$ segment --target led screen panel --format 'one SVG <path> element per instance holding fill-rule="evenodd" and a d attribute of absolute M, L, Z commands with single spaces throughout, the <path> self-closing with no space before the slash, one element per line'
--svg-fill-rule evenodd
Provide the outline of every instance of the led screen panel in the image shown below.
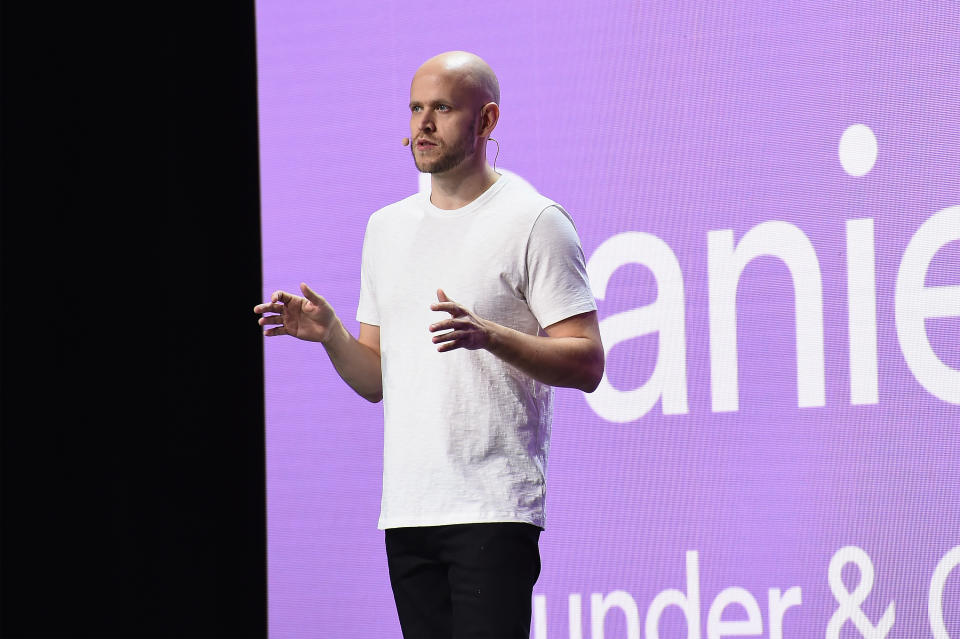
<path fill-rule="evenodd" d="M 419 63 L 442 50 L 465 49 L 483 56 L 497 72 L 502 90 L 498 168 L 519 175 L 570 211 L 578 227 L 597 304 L 608 362 L 604 381 L 594 394 L 557 390 L 548 477 L 547 526 L 541 538 L 543 572 L 533 594 L 533 638 L 762 636 L 767 637 L 960 637 L 960 155 L 960 9 L 954 1 L 903 6 L 893 3 L 448 2 L 421 6 L 388 2 L 315 3 L 275 0 L 257 3 L 264 295 L 307 282 L 328 299 L 354 335 L 363 229 L 371 212 L 428 186 L 399 140 L 408 134 L 408 83 Z M 266 343 L 269 620 L 271 637 L 399 637 L 380 532 L 377 528 L 382 464 L 382 406 L 368 404 L 343 385 L 319 345 L 275 337 Z"/>

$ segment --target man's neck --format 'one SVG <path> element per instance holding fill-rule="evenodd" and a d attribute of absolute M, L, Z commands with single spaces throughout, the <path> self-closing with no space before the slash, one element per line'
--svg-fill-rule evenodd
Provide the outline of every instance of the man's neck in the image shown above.
<path fill-rule="evenodd" d="M 500 176 L 484 161 L 482 166 L 476 167 L 461 166 L 441 174 L 431 174 L 431 193 L 430 200 L 433 205 L 442 210 L 454 210 L 464 207 L 476 199 L 495 183 Z"/>

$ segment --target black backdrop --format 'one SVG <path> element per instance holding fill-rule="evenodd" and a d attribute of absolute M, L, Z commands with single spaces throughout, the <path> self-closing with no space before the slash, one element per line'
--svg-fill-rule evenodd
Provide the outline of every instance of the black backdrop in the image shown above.
<path fill-rule="evenodd" d="M 184 3 L 3 3 L 2 24 L 2 404 L 2 636 L 7 637 L 254 637 L 266 635 L 266 541 L 261 337 L 251 308 L 260 298 L 259 207 L 257 156 L 254 15 L 252 0 Z"/>

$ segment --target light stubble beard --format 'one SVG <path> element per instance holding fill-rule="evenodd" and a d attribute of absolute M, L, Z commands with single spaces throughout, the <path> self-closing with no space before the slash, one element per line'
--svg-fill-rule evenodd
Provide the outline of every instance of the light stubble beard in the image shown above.
<path fill-rule="evenodd" d="M 457 145 L 444 152 L 438 157 L 431 161 L 419 161 L 416 154 L 416 142 L 410 145 L 412 154 L 416 167 L 420 172 L 434 174 L 443 173 L 459 166 L 465 159 L 476 151 L 476 147 L 468 149 L 468 142 L 473 140 L 474 128 L 472 126 L 469 135 L 461 140 Z"/>

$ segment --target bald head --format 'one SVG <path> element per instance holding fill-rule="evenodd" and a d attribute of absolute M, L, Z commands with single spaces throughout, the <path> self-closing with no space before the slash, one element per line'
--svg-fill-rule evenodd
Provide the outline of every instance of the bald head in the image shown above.
<path fill-rule="evenodd" d="M 455 79 L 462 89 L 468 90 L 472 94 L 479 106 L 491 102 L 499 105 L 500 101 L 499 83 L 492 69 L 483 59 L 472 53 L 461 51 L 452 51 L 439 54 L 431 58 L 422 64 L 415 74 L 414 79 L 420 74 L 445 75 Z"/>
<path fill-rule="evenodd" d="M 477 181 L 492 185 L 491 175 L 496 175 L 486 162 L 486 143 L 499 121 L 499 87 L 497 79 L 490 67 L 478 56 L 467 52 L 455 51 L 440 54 L 426 61 L 415 73 L 410 88 L 410 113 L 411 151 L 420 172 L 431 173 L 437 180 L 452 179 L 457 183 L 473 184 Z"/>

